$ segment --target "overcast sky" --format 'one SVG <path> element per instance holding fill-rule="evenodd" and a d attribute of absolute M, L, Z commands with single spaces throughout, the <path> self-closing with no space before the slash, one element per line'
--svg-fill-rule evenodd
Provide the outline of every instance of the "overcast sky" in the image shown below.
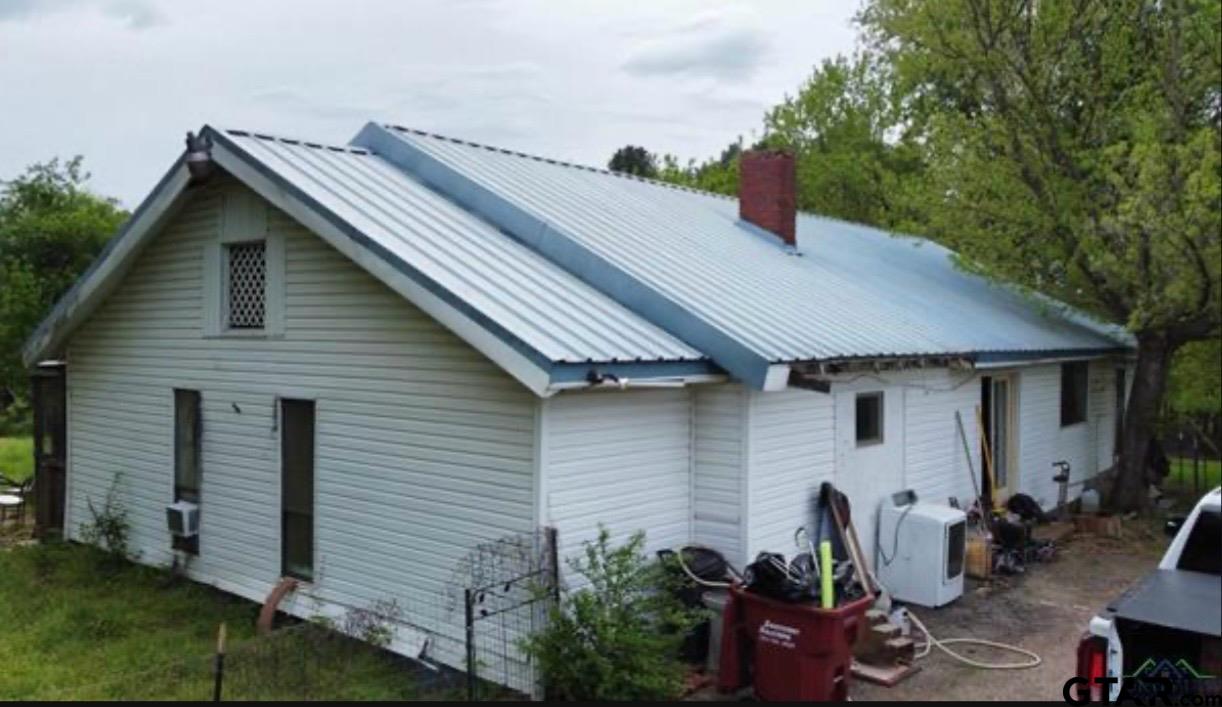
<path fill-rule="evenodd" d="M 589 164 L 604 165 L 615 148 L 628 142 L 687 158 L 712 156 L 737 136 L 758 133 L 763 111 L 797 88 L 820 59 L 853 51 L 854 34 L 849 21 L 858 0 L 611 2 L 552 0 L 346 0 L 212 0 L 196 2 L 149 0 L 0 0 L 0 180 L 17 175 L 28 163 L 83 153 L 93 189 L 135 207 L 181 150 L 184 133 L 205 123 L 333 142 L 347 142 L 367 120 L 391 122 L 452 136 Z"/>

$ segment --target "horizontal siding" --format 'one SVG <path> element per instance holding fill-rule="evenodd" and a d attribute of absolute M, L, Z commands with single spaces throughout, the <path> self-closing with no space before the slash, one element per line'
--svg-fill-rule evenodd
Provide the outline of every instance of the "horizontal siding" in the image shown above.
<path fill-rule="evenodd" d="M 779 392 L 751 392 L 749 402 L 749 477 L 747 489 L 748 540 L 745 559 L 753 558 L 761 551 L 782 552 L 788 556 L 794 554 L 794 533 L 798 526 L 812 526 L 814 502 L 822 482 L 833 480 L 835 460 L 835 424 L 832 397 L 826 394 L 793 389 Z"/>
<path fill-rule="evenodd" d="M 1048 509 L 1055 507 L 1058 496 L 1058 485 L 1052 480 L 1055 473 L 1052 463 L 1059 460 L 1069 461 L 1072 469 L 1071 481 L 1079 482 L 1093 475 L 1098 469 L 1099 438 L 1104 428 L 1111 426 L 1112 415 L 1101 411 L 1095 398 L 1103 396 L 1100 389 L 1102 363 L 1092 365 L 1088 390 L 1087 421 L 1062 428 L 1060 420 L 1061 369 L 1059 365 L 1045 365 L 1021 369 L 1019 373 L 1020 389 L 1019 410 L 1020 489 Z M 1072 500 L 1080 494 L 1082 487 L 1080 482 L 1069 488 L 1068 498 Z"/>
<path fill-rule="evenodd" d="M 316 399 L 316 581 L 287 608 L 304 616 L 394 598 L 406 609 L 413 624 L 445 633 L 454 640 L 437 647 L 461 650 L 457 625 L 445 598 L 459 559 L 479 542 L 533 529 L 534 397 L 491 362 L 280 212 L 272 210 L 270 229 L 286 240 L 285 335 L 277 339 L 202 337 L 203 253 L 220 226 L 225 185 L 203 189 L 140 258 L 121 286 L 72 339 L 69 347 L 70 533 L 77 538 L 91 499 L 96 505 L 119 474 L 123 501 L 131 514 L 133 546 L 149 564 L 167 564 L 171 558 L 163 510 L 173 491 L 172 387 L 200 389 L 203 409 L 202 551 L 191 567 L 195 578 L 260 601 L 279 578 L 279 439 L 276 410 L 279 397 Z"/>
<path fill-rule="evenodd" d="M 691 394 L 687 389 L 664 389 L 564 393 L 549 400 L 545 408 L 545 483 L 549 523 L 557 528 L 561 557 L 578 556 L 583 542 L 596 538 L 600 524 L 608 528 L 615 544 L 623 543 L 636 531 L 645 531 L 647 553 L 688 543 L 691 536 Z"/>
<path fill-rule="evenodd" d="M 693 539 L 695 543 L 718 549 L 737 566 L 741 566 L 744 554 L 743 539 L 743 489 L 745 461 L 745 402 L 748 394 L 739 383 L 700 387 L 694 390 L 693 471 Z"/>
<path fill-rule="evenodd" d="M 977 494 L 972 478 L 973 471 L 978 482 L 982 471 L 976 411 L 981 401 L 980 377 L 975 375 L 955 374 L 943 369 L 905 377 L 905 411 L 904 486 L 915 491 L 920 499 L 945 505 L 951 496 L 957 499 L 966 508 Z M 971 456 L 971 471 L 955 416 L 956 410 L 960 415 Z"/>

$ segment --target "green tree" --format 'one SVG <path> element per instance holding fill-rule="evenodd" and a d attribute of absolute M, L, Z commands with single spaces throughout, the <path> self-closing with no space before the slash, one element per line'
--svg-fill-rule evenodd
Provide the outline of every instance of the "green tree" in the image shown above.
<path fill-rule="evenodd" d="M 617 150 L 609 161 L 608 166 L 609 170 L 647 178 L 653 178 L 657 176 L 657 168 L 655 158 L 650 152 L 643 147 L 632 145 L 627 145 Z"/>
<path fill-rule="evenodd" d="M 923 171 L 922 150 L 905 120 L 892 84 L 889 65 L 870 52 L 862 52 L 850 59 L 840 55 L 817 66 L 795 96 L 790 96 L 766 114 L 764 145 L 792 150 L 796 156 L 799 208 L 862 223 L 887 227 L 912 221 L 909 183 Z"/>
<path fill-rule="evenodd" d="M 1169 389 L 1169 408 L 1174 415 L 1222 414 L 1222 337 L 1207 340 L 1190 342 L 1182 347 L 1173 359 Z"/>
<path fill-rule="evenodd" d="M 906 125 L 919 129 L 928 168 L 922 182 L 927 232 L 959 251 L 964 267 L 1049 294 L 1127 327 L 1138 343 L 1137 363 L 1122 443 L 1122 459 L 1110 502 L 1121 510 L 1140 507 L 1145 498 L 1144 458 L 1166 387 L 1172 355 L 1187 343 L 1217 335 L 1220 324 L 1222 149 L 1222 4 L 1217 0 L 939 0 L 870 0 L 858 17 L 869 48 L 889 63 L 906 111 Z"/>
<path fill-rule="evenodd" d="M 65 162 L 55 159 L 31 166 L 17 179 L 0 182 L 0 392 L 6 392 L 10 400 L 26 398 L 27 373 L 21 361 L 21 348 L 25 340 L 52 305 L 90 264 L 127 215 L 114 200 L 94 195 L 83 186 L 89 175 L 82 170 L 82 158 L 78 156 Z"/>

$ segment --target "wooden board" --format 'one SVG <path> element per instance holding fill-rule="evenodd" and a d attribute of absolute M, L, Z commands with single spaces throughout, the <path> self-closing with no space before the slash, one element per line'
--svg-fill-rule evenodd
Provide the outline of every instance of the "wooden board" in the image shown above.
<path fill-rule="evenodd" d="M 861 663 L 854 659 L 851 666 L 851 672 L 853 676 L 859 679 L 886 687 L 891 687 L 920 671 L 920 666 L 913 664 L 909 665 L 899 664 L 883 667 Z"/>

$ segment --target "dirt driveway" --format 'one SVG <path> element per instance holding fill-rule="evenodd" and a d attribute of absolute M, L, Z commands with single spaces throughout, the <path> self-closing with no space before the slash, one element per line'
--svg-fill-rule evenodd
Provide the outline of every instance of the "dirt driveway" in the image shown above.
<path fill-rule="evenodd" d="M 1110 599 L 1155 566 L 1167 540 L 1154 532 L 1148 522 L 1135 521 L 1124 526 L 1124 536 L 1116 540 L 1078 534 L 1060 545 L 1055 561 L 1031 566 L 1025 574 L 998 580 L 987 586 L 972 584 L 960 600 L 940 610 L 918 609 L 916 613 L 938 638 L 973 637 L 1015 644 L 1038 653 L 1044 661 L 1037 668 L 1026 670 L 980 670 L 961 664 L 937 650 L 921 662 L 922 671 L 891 689 L 855 681 L 850 694 L 854 700 L 1062 700 L 1062 687 L 1074 670 L 1076 646 L 1091 616 Z M 1012 660 L 1014 655 L 963 650 L 966 655 L 986 660 Z"/>

